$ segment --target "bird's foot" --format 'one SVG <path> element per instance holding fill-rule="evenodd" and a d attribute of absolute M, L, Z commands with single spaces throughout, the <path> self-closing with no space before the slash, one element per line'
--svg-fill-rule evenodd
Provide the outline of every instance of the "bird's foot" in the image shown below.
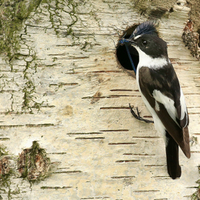
<path fill-rule="evenodd" d="M 138 120 L 143 121 L 147 123 L 154 123 L 154 121 L 145 119 L 140 116 L 140 111 L 139 113 L 138 107 L 136 107 L 137 115 L 136 112 L 133 110 L 134 106 L 133 109 L 129 103 L 129 107 L 132 115 Z"/>

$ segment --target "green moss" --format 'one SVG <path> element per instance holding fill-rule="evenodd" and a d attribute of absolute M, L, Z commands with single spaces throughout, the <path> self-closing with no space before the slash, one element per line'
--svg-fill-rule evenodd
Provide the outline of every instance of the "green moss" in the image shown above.
<path fill-rule="evenodd" d="M 199 200 L 199 195 L 198 194 L 199 192 L 198 191 L 196 192 L 191 196 L 191 200 Z"/>
<path fill-rule="evenodd" d="M 3 0 L 1 1 L 0 12 L 0 54 L 3 54 L 7 59 L 9 63 L 13 60 L 17 58 L 17 53 L 20 48 L 20 43 L 19 45 L 20 38 L 20 34 L 16 34 L 21 30 L 24 19 L 27 19 L 31 12 L 38 7 L 38 6 L 41 2 L 41 0 L 33 0 L 29 1 L 25 0 L 21 0 L 17 1 L 13 0 L 7 1 L 9 0 Z M 11 71 L 13 70 L 12 65 L 10 65 L 11 67 Z"/>
<path fill-rule="evenodd" d="M 7 155 L 8 155 L 8 152 L 5 147 L 1 146 L 0 147 L 0 157 Z"/>
<path fill-rule="evenodd" d="M 192 200 L 200 200 L 200 192 L 199 194 L 200 190 L 200 179 L 195 182 L 198 184 L 197 191 L 196 192 L 192 194 L 191 199 Z M 198 166 L 198 171 L 200 175 L 200 166 Z"/>
<path fill-rule="evenodd" d="M 74 36 L 73 26 L 79 19 L 78 15 L 77 14 L 77 9 L 78 5 L 82 3 L 82 2 L 77 3 L 76 1 L 72 0 L 53 0 L 55 1 L 49 0 L 43 0 L 42 3 L 46 3 L 46 7 L 49 13 L 49 20 L 51 23 L 52 27 L 58 37 L 60 33 L 60 25 L 62 25 L 62 13 L 66 13 L 66 12 L 64 9 L 65 6 L 67 6 L 69 10 L 67 12 L 69 14 L 71 22 L 68 25 L 67 23 L 67 28 L 65 33 L 66 37 L 67 35 L 71 35 Z"/>

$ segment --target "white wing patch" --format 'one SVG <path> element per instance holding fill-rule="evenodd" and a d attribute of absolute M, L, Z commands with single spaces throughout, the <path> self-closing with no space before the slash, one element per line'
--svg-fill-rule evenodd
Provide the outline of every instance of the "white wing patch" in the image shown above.
<path fill-rule="evenodd" d="M 152 96 L 156 99 L 154 100 L 157 101 L 156 103 L 158 102 L 164 105 L 168 113 L 173 120 L 177 123 L 176 120 L 177 117 L 178 119 L 178 114 L 175 106 L 174 105 L 174 101 L 168 97 L 164 95 L 158 90 L 154 90 L 152 95 L 154 95 Z"/>
<path fill-rule="evenodd" d="M 186 114 L 186 123 L 184 127 L 183 128 L 187 126 L 188 124 L 188 118 L 187 109 L 184 96 L 181 88 L 180 102 L 181 106 L 181 113 L 180 120 L 183 120 Z"/>
<path fill-rule="evenodd" d="M 160 111 L 160 109 L 159 105 L 157 101 L 155 101 L 155 109 L 156 111 Z"/>
<path fill-rule="evenodd" d="M 181 88 L 180 102 L 181 104 L 181 121 L 185 116 L 186 111 L 187 113 L 185 100 L 183 93 Z"/>

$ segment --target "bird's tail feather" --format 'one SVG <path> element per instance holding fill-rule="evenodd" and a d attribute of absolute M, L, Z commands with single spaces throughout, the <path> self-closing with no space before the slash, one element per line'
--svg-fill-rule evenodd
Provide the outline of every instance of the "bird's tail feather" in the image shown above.
<path fill-rule="evenodd" d="M 167 142 L 166 149 L 167 164 L 167 168 L 169 176 L 173 179 L 175 179 L 181 176 L 181 168 L 179 164 L 179 148 L 177 144 L 174 139 L 170 136 L 170 134 L 166 131 Z"/>

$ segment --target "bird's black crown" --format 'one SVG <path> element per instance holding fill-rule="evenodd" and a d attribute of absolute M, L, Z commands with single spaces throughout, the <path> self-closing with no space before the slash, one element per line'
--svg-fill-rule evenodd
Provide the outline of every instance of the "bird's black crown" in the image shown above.
<path fill-rule="evenodd" d="M 142 23 L 138 26 L 137 27 L 134 31 L 132 35 L 132 37 L 137 37 L 135 36 L 147 34 L 156 35 L 158 36 L 158 31 L 156 29 L 156 23 L 152 21 L 148 21 L 143 23 Z"/>

